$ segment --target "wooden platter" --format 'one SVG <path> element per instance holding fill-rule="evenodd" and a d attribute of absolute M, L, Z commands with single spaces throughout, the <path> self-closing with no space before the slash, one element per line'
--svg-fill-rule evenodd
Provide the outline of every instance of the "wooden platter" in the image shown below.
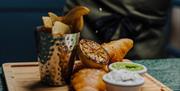
<path fill-rule="evenodd" d="M 51 87 L 45 86 L 40 83 L 40 80 L 39 67 L 37 62 L 20 62 L 16 63 L 7 63 L 3 64 L 3 69 L 7 86 L 8 90 L 9 91 L 68 91 L 68 86 L 58 87 Z M 172 91 L 172 90 L 154 78 L 148 74 L 146 73 L 144 76 L 145 80 L 145 84 L 142 86 L 141 91 Z"/>

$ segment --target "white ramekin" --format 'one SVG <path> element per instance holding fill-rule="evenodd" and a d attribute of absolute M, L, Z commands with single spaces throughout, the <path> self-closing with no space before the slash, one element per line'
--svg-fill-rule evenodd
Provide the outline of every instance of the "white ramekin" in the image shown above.
<path fill-rule="evenodd" d="M 111 81 L 113 80 L 109 80 L 107 77 L 109 73 L 108 73 L 103 76 L 103 80 L 106 84 L 106 87 L 107 91 L 140 91 L 141 87 L 144 83 L 144 78 L 137 73 L 134 74 L 137 74 L 139 76 L 138 80 L 140 80 L 136 83 L 130 84 L 122 84 L 121 82 L 121 84 L 113 82 Z M 119 70 L 114 70 L 117 71 Z"/>

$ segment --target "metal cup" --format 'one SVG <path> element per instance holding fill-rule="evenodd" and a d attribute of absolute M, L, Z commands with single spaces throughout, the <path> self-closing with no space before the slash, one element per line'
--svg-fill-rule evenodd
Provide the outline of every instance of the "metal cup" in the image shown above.
<path fill-rule="evenodd" d="M 38 53 L 38 59 L 40 70 L 41 81 L 45 84 L 53 86 L 62 86 L 68 83 L 72 72 L 75 59 L 76 49 L 79 39 L 80 33 L 68 34 L 66 34 L 62 36 L 52 36 L 52 34 L 48 32 L 44 32 L 44 30 L 46 28 L 41 27 L 39 28 L 38 29 L 37 35 Z M 43 31 L 41 31 L 42 29 Z"/>

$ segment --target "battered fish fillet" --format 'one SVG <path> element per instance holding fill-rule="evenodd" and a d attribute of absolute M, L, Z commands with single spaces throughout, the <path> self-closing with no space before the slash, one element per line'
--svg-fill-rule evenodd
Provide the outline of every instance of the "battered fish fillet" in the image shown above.
<path fill-rule="evenodd" d="M 110 57 L 110 62 L 112 63 L 113 62 L 122 61 L 122 60 L 129 51 L 133 46 L 133 40 L 126 38 L 123 39 L 115 40 L 108 43 L 106 43 L 102 44 L 102 47 L 106 50 Z"/>
<path fill-rule="evenodd" d="M 83 69 L 74 74 L 71 82 L 73 87 L 75 90 L 76 91 L 105 91 L 106 89 L 105 83 L 104 83 L 102 79 L 103 75 L 107 72 L 103 71 L 104 70 L 85 68 L 87 69 Z"/>

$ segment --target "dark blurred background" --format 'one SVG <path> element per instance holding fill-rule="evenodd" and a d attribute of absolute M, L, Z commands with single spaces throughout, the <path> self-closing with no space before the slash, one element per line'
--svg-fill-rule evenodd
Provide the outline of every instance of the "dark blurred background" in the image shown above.
<path fill-rule="evenodd" d="M 0 61 L 1 63 L 15 61 L 31 61 L 36 60 L 36 54 L 35 37 L 34 33 L 36 29 L 36 26 L 38 26 L 42 24 L 42 20 L 41 18 L 42 16 L 46 16 L 49 11 L 53 12 L 59 15 L 63 14 L 62 13 L 62 9 L 65 3 L 65 0 L 0 0 Z M 172 9 L 170 9 L 169 18 L 169 20 L 167 26 L 167 30 L 170 31 L 177 31 L 173 34 L 176 34 L 176 36 L 180 35 L 180 0 L 175 0 L 173 1 L 172 2 Z M 169 45 L 167 46 L 168 52 L 171 56 L 172 57 L 179 57 L 180 55 L 179 51 L 177 50 L 180 50 L 180 40 L 176 37 L 170 36 L 169 40 L 174 40 L 172 43 L 172 41 L 168 43 Z M 171 15 L 172 16 L 174 17 L 172 19 Z"/>
<path fill-rule="evenodd" d="M 42 20 L 41 18 L 42 16 L 46 16 L 49 11 L 53 12 L 59 15 L 61 15 L 62 9 L 64 5 L 65 1 L 63 0 L 0 0 L 0 62 L 15 61 L 21 61 L 25 60 L 29 61 L 32 60 L 36 60 L 35 40 L 35 37 L 34 32 L 36 28 L 36 26 L 38 26 L 42 24 Z"/>

